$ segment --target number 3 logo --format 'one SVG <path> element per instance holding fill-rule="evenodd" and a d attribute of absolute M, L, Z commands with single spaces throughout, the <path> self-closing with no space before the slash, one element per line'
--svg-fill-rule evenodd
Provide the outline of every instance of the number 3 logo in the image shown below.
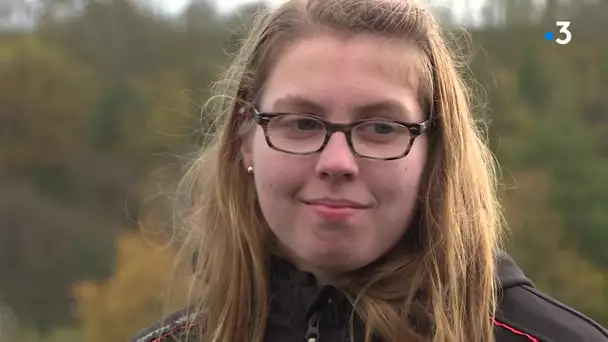
<path fill-rule="evenodd" d="M 563 45 L 567 44 L 571 41 L 572 35 L 568 28 L 569 28 L 570 24 L 571 24 L 570 21 L 557 21 L 556 24 L 560 28 L 559 33 L 564 34 L 566 38 L 557 38 L 556 41 L 559 44 Z"/>

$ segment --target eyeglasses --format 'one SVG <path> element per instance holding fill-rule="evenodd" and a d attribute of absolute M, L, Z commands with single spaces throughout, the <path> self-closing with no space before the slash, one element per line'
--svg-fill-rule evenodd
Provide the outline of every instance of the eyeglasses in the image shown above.
<path fill-rule="evenodd" d="M 319 153 L 326 147 L 333 133 L 341 132 L 345 135 L 349 147 L 354 156 L 380 160 L 394 160 L 403 158 L 409 153 L 416 138 L 429 130 L 430 126 L 430 119 L 420 123 L 407 123 L 403 122 L 377 119 L 368 119 L 346 124 L 331 123 L 314 116 L 306 114 L 288 113 L 262 113 L 253 108 L 254 119 L 263 129 L 267 144 L 275 150 L 291 154 L 304 155 Z"/>

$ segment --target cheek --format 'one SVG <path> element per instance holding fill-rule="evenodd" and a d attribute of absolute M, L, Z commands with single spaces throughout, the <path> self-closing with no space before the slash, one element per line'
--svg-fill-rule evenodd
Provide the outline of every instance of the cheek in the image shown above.
<path fill-rule="evenodd" d="M 398 165 L 391 171 L 392 175 L 385 171 L 382 177 L 376 177 L 375 187 L 378 192 L 376 195 L 379 200 L 379 204 L 383 207 L 402 208 L 412 202 L 418 197 L 419 180 L 420 178 L 412 166 L 408 165 Z"/>
<path fill-rule="evenodd" d="M 422 136 L 417 139 L 409 154 L 403 161 L 404 176 L 407 182 L 413 185 L 417 190 L 422 178 L 428 159 L 428 141 L 426 136 Z"/>
<path fill-rule="evenodd" d="M 268 146 L 266 142 L 263 133 L 260 129 L 255 135 L 252 142 L 252 160 L 254 168 L 254 176 L 257 190 L 259 195 L 272 198 L 278 196 L 283 197 L 293 195 L 304 181 L 305 159 L 300 156 L 290 155 L 273 149 Z"/>
<path fill-rule="evenodd" d="M 395 173 L 390 177 L 384 177 L 382 188 L 384 192 L 378 196 L 380 205 L 377 214 L 377 220 L 384 222 L 385 230 L 382 234 L 386 234 L 385 239 L 392 240 L 400 238 L 404 232 L 411 226 L 415 211 L 419 201 L 420 184 L 424 167 L 424 163 L 413 163 L 405 160 L 398 163 L 391 171 Z"/>
<path fill-rule="evenodd" d="M 402 199 L 409 198 L 416 198 L 418 194 L 419 188 L 427 160 L 427 150 L 426 141 L 421 139 L 420 144 L 412 148 L 411 152 L 403 159 L 394 161 L 392 165 L 387 165 L 379 171 L 373 178 L 380 182 L 386 193 L 391 195 L 390 197 Z"/>

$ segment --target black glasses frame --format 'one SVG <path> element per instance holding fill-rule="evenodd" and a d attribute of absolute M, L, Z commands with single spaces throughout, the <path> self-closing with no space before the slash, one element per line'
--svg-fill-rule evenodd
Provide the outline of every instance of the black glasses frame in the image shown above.
<path fill-rule="evenodd" d="M 357 152 L 354 147 L 352 140 L 352 132 L 355 127 L 363 123 L 374 121 L 379 121 L 369 119 L 361 120 L 347 124 L 332 123 L 309 114 L 282 112 L 269 113 L 265 112 L 260 112 L 256 109 L 252 107 L 253 116 L 256 123 L 262 127 L 268 146 L 278 151 L 290 154 L 299 155 L 307 155 L 319 153 L 325 149 L 332 135 L 336 132 L 340 132 L 345 135 L 349 148 L 355 157 L 359 157 L 377 160 L 382 160 L 387 161 L 401 159 L 408 155 L 417 137 L 423 134 L 429 130 L 431 126 L 431 119 L 428 119 L 421 123 L 410 123 L 398 121 L 388 120 L 386 122 L 400 125 L 407 128 L 411 132 L 411 137 L 409 142 L 403 153 L 393 157 L 383 158 L 368 156 Z M 282 149 L 273 144 L 269 136 L 268 130 L 268 126 L 271 120 L 276 117 L 284 116 L 286 115 L 299 115 L 313 119 L 322 123 L 325 129 L 325 136 L 322 145 L 316 150 L 309 152 L 295 152 Z"/>

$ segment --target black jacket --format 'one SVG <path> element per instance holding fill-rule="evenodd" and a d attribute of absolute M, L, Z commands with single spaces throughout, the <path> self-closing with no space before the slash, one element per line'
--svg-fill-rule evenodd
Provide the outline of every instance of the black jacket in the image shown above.
<path fill-rule="evenodd" d="M 284 260 L 276 258 L 271 262 L 270 272 L 271 300 L 265 342 L 313 341 L 320 342 L 350 342 L 348 335 L 349 327 L 348 318 L 351 308 L 344 296 L 331 286 L 317 287 L 313 276 L 297 270 Z M 598 324 L 582 314 L 538 291 L 510 257 L 502 255 L 498 268 L 501 290 L 499 309 L 494 322 L 496 342 L 608 342 L 608 332 Z M 189 342 L 197 339 L 185 339 L 185 333 L 196 325 L 184 310 L 173 314 L 154 326 L 143 331 L 131 342 L 163 342 L 176 341 Z M 354 335 L 363 336 L 359 332 Z"/>

